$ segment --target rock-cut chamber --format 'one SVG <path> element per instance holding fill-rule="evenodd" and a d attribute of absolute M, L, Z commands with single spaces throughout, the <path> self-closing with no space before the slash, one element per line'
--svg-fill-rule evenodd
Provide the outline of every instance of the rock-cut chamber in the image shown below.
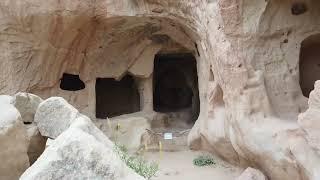
<path fill-rule="evenodd" d="M 118 81 L 112 78 L 97 78 L 96 81 L 96 118 L 104 119 L 108 117 L 112 117 L 130 113 L 136 112 L 140 110 L 140 98 L 138 89 L 136 85 L 133 77 L 129 75 L 125 75 L 120 81 Z"/>
<path fill-rule="evenodd" d="M 157 54 L 155 58 L 154 68 L 153 85 L 154 90 L 153 94 L 154 104 L 153 104 L 155 112 L 167 113 L 171 113 L 184 111 L 189 112 L 189 121 L 194 122 L 197 118 L 199 114 L 199 102 L 198 83 L 196 61 L 192 53 L 182 53 L 180 54 Z"/>
<path fill-rule="evenodd" d="M 320 79 L 320 34 L 316 34 L 318 35 L 314 35 L 310 36 L 303 41 L 301 45 L 300 58 L 299 66 L 300 78 L 300 84 L 302 92 L 305 97 L 309 97 L 310 92 L 313 90 L 315 81 Z"/>

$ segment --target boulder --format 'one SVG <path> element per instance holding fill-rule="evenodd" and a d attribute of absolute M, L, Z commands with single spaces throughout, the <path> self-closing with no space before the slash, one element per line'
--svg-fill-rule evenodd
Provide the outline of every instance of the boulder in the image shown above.
<path fill-rule="evenodd" d="M 29 161 L 27 153 L 28 145 L 29 143 L 27 137 L 27 132 L 21 120 L 21 116 L 17 109 L 12 105 L 10 104 L 11 96 L 0 96 L 0 146 L 1 144 L 0 153 L 0 158 L 1 162 L 0 167 L 0 179 L 10 180 L 14 180 L 19 178 L 22 173 L 29 167 Z"/>
<path fill-rule="evenodd" d="M 11 96 L 7 95 L 0 95 L 0 104 L 6 105 L 4 104 L 8 105 L 12 103 L 11 102 L 13 98 Z"/>
<path fill-rule="evenodd" d="M 144 179 L 135 173 L 125 165 L 114 151 L 113 144 L 90 120 L 90 119 L 84 116 L 80 116 L 69 128 L 54 140 L 50 144 L 45 150 L 38 160 L 21 176 L 20 180 L 36 180 L 49 179 L 53 180 L 86 179 L 105 180 L 103 179 L 116 180 L 140 180 Z"/>
<path fill-rule="evenodd" d="M 68 129 L 70 125 L 79 115 L 79 113 L 77 109 L 70 105 L 67 101 L 60 97 L 52 97 L 40 103 L 40 104 L 36 112 L 34 121 L 35 121 L 37 125 L 42 136 L 48 137 L 54 139 L 67 129 Z"/>
<path fill-rule="evenodd" d="M 39 97 L 35 95 L 27 93 L 18 93 L 14 95 L 11 103 L 17 108 L 21 115 L 23 122 L 28 122 L 30 123 L 34 121 L 34 117 L 37 109 L 39 105 L 43 100 Z"/>
<path fill-rule="evenodd" d="M 79 115 L 75 120 L 74 120 L 70 126 L 72 128 L 76 128 L 80 129 L 85 132 L 95 137 L 97 141 L 101 142 L 102 143 L 107 147 L 109 148 L 113 148 L 114 145 L 104 133 L 98 128 L 95 125 L 91 120 L 91 119 L 84 115 L 80 114 Z M 54 141 L 55 140 L 50 140 L 52 141 L 48 143 L 48 146 L 52 145 Z"/>
<path fill-rule="evenodd" d="M 238 180 L 267 180 L 263 173 L 256 169 L 249 167 L 237 178 L 235 179 Z"/>

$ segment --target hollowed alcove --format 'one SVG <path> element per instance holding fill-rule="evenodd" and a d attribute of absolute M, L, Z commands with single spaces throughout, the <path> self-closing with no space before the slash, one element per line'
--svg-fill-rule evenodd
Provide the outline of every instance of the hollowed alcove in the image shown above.
<path fill-rule="evenodd" d="M 72 91 L 76 91 L 81 90 L 85 88 L 85 83 L 80 79 L 79 75 L 76 75 L 64 73 L 61 79 L 60 84 L 60 88 L 63 90 Z"/>
<path fill-rule="evenodd" d="M 185 54 L 157 54 L 155 58 L 154 69 L 154 77 L 153 75 L 154 90 L 153 96 L 154 102 L 154 111 L 164 113 L 169 113 L 183 111 L 188 110 L 190 117 L 189 121 L 194 122 L 197 118 L 199 114 L 199 98 L 198 87 L 197 70 L 195 57 L 190 52 Z"/>
<path fill-rule="evenodd" d="M 320 80 L 320 34 L 316 34 L 318 35 L 313 35 L 307 38 L 303 41 L 301 45 L 300 58 L 299 66 L 300 78 L 300 84 L 302 92 L 305 97 L 309 97 L 310 92 L 314 89 L 314 84 L 316 80 Z"/>
<path fill-rule="evenodd" d="M 140 98 L 138 90 L 133 77 L 128 74 L 119 81 L 114 80 L 116 79 L 110 78 L 97 78 L 96 81 L 96 118 L 104 119 L 108 117 L 112 117 L 120 115 L 125 114 L 136 112 L 140 110 Z"/>

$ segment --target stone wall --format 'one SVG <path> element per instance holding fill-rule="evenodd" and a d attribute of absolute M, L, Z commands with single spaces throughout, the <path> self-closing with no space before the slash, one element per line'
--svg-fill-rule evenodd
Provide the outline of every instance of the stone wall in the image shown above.
<path fill-rule="evenodd" d="M 301 43 L 305 39 L 320 32 L 319 10 L 320 3 L 313 0 L 254 0 L 170 0 L 166 1 L 156 0 L 99 0 L 95 1 L 69 0 L 60 1 L 52 0 L 47 1 L 35 0 L 5 0 L 0 3 L 0 16 L 2 20 L 0 32 L 1 67 L 0 76 L 0 94 L 13 94 L 19 91 L 25 91 L 37 94 L 44 98 L 51 96 L 63 96 L 83 112 L 92 117 L 95 111 L 95 79 L 99 77 L 120 79 L 128 72 L 141 79 L 140 84 L 142 110 L 152 111 L 152 83 L 153 61 L 155 53 L 165 51 L 192 52 L 196 58 L 199 84 L 200 112 L 199 118 L 189 136 L 189 145 L 195 149 L 206 149 L 237 165 L 255 167 L 261 170 L 271 179 L 317 179 L 319 170 L 319 162 L 308 163 L 304 160 L 312 157 L 316 160 L 320 155 L 310 147 L 302 128 L 297 124 L 298 114 L 307 110 L 307 98 L 303 96 L 299 82 L 299 62 Z M 66 92 L 59 89 L 59 82 L 63 73 L 78 74 L 86 84 L 86 89 L 76 92 Z"/>
<path fill-rule="evenodd" d="M 25 91 L 40 95 L 44 98 L 52 96 L 62 96 L 78 108 L 93 118 L 95 113 L 95 84 L 96 78 L 114 78 L 119 80 L 127 73 L 131 74 L 145 82 L 151 77 L 153 70 L 153 62 L 156 52 L 168 52 L 172 51 L 193 53 L 196 51 L 195 40 L 196 29 L 192 27 L 195 21 L 184 16 L 186 11 L 191 18 L 200 18 L 191 16 L 193 7 L 198 5 L 194 3 L 186 3 L 184 8 L 176 12 L 176 7 L 181 6 L 178 2 L 160 4 L 156 2 L 149 3 L 141 1 L 93 1 L 50 1 L 46 3 L 39 1 L 3 1 L 1 15 L 6 20 L 2 25 L 2 40 L 1 47 L 5 51 L 1 66 L 8 68 L 2 72 L 1 93 L 10 94 L 20 91 Z M 59 84 L 63 73 L 79 75 L 86 85 L 85 89 L 75 92 L 69 92 L 60 89 Z M 164 8 L 175 5 L 171 8 Z"/>

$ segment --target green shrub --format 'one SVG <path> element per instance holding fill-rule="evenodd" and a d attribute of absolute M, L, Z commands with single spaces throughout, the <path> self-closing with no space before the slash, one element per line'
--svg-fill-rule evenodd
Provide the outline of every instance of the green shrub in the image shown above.
<path fill-rule="evenodd" d="M 128 150 L 126 146 L 118 144 L 116 144 L 116 147 L 119 151 L 124 153 L 128 153 Z"/>
<path fill-rule="evenodd" d="M 150 163 L 138 156 L 129 155 L 128 152 L 127 148 L 125 146 L 116 144 L 115 147 L 115 151 L 126 164 L 126 165 L 132 169 L 138 174 L 142 176 L 147 179 L 149 179 L 155 175 L 159 168 L 157 163 L 154 162 Z"/>
<path fill-rule="evenodd" d="M 201 166 L 199 167 L 206 166 L 214 165 L 216 164 L 214 160 L 211 156 L 205 155 L 207 156 L 200 155 L 202 156 L 199 156 L 193 160 L 193 164 L 197 166 Z"/>

